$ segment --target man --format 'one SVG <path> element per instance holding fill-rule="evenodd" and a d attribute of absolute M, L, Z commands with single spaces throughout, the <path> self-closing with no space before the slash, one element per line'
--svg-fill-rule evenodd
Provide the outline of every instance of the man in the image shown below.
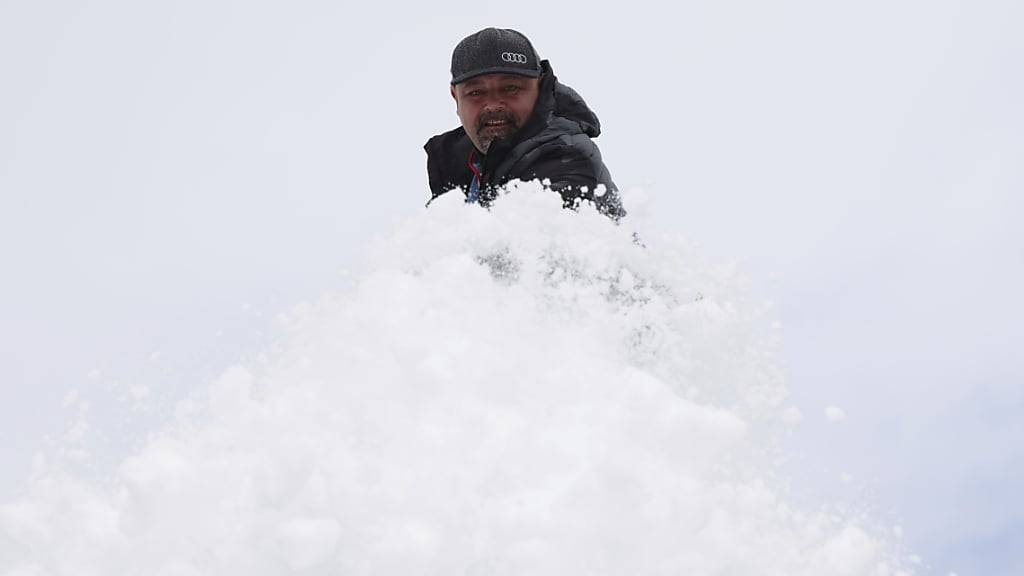
<path fill-rule="evenodd" d="M 582 201 L 592 201 L 601 212 L 616 220 L 625 215 L 615 186 L 593 139 L 600 134 L 600 123 L 577 92 L 557 81 L 548 60 L 541 61 L 529 40 L 522 33 L 507 29 L 486 28 L 462 40 L 452 54 L 450 92 L 455 101 L 461 127 L 433 137 L 424 146 L 428 156 L 428 175 L 433 198 L 459 187 L 466 196 L 466 201 L 488 206 L 497 194 L 497 188 L 514 179 L 525 181 L 539 179 L 549 188 L 561 194 L 565 207 L 575 207 Z"/>

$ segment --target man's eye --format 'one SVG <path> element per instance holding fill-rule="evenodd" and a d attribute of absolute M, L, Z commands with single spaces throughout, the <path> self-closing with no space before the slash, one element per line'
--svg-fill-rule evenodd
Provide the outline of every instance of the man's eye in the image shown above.
<path fill-rule="evenodd" d="M 515 93 L 519 91 L 520 89 L 519 87 L 514 85 L 510 85 L 505 88 L 505 91 L 509 93 Z"/>
<path fill-rule="evenodd" d="M 477 90 L 473 90 L 468 93 L 469 96 L 476 97 L 481 95 L 483 91 Z"/>

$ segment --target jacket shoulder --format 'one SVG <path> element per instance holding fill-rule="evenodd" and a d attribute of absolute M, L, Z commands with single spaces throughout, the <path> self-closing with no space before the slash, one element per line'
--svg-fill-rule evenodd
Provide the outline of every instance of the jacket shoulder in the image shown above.
<path fill-rule="evenodd" d="M 433 199 L 454 188 L 468 185 L 465 166 L 472 145 L 463 128 L 460 127 L 432 137 L 425 143 L 424 148 L 427 155 L 427 165 L 428 179 Z"/>

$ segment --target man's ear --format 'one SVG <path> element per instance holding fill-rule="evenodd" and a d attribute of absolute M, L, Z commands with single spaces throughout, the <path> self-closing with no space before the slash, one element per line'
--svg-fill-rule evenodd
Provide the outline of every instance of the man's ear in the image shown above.
<path fill-rule="evenodd" d="M 456 95 L 456 89 L 454 85 L 450 85 L 450 91 L 451 95 L 456 102 L 457 103 L 458 103 L 458 99 Z"/>

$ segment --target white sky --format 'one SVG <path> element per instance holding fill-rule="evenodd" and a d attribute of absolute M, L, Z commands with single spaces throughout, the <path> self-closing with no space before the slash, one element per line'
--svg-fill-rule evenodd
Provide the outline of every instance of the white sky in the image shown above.
<path fill-rule="evenodd" d="M 701 243 L 710 256 L 741 260 L 757 291 L 776 302 L 785 337 L 785 368 L 803 423 L 793 439 L 795 494 L 802 499 L 839 498 L 877 507 L 876 516 L 903 524 L 908 542 L 938 573 L 1009 574 L 1024 572 L 1024 503 L 1016 492 L 1024 479 L 1019 411 L 1024 407 L 1024 361 L 1018 351 L 1024 314 L 1024 235 L 1015 224 L 1024 212 L 1024 126 L 1022 74 L 1024 5 L 1012 2 L 782 2 L 564 4 L 550 2 L 397 4 L 190 2 L 158 5 L 105 1 L 88 3 L 0 3 L 0 456 L 3 493 L 12 493 L 27 475 L 32 452 L 66 426 L 60 400 L 71 388 L 99 394 L 112 383 L 148 385 L 154 396 L 172 398 L 259 346 L 270 315 L 343 283 L 370 238 L 388 229 L 395 217 L 420 210 L 428 195 L 421 146 L 428 136 L 456 125 L 447 86 L 450 50 L 462 37 L 486 25 L 513 27 L 526 33 L 563 81 L 577 89 L 601 117 L 604 133 L 598 142 L 619 186 L 646 190 L 651 203 L 633 215 L 646 226 L 682 232 Z M 831 404 L 843 408 L 848 419 L 830 425 L 823 412 Z"/>

